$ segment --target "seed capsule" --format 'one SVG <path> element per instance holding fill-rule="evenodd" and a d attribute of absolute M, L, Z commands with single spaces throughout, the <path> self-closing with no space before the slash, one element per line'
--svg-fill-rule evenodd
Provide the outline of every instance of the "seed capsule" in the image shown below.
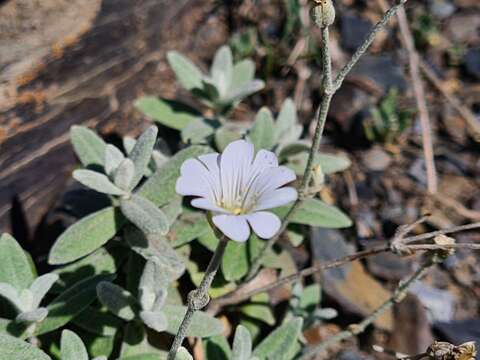
<path fill-rule="evenodd" d="M 335 9 L 332 0 L 314 0 L 313 14 L 315 21 L 316 25 L 321 28 L 327 27 L 333 24 L 335 17 Z"/>

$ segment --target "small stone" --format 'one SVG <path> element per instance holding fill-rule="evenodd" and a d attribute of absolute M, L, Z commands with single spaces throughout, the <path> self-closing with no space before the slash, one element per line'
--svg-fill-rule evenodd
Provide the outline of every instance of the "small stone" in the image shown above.
<path fill-rule="evenodd" d="M 370 170 L 375 171 L 382 171 L 386 169 L 390 165 L 392 160 L 390 156 L 385 151 L 378 147 L 375 147 L 363 153 L 362 161 L 366 167 Z"/>
<path fill-rule="evenodd" d="M 468 73 L 478 79 L 480 79 L 480 48 L 476 48 L 468 51 L 464 57 L 465 67 Z"/>

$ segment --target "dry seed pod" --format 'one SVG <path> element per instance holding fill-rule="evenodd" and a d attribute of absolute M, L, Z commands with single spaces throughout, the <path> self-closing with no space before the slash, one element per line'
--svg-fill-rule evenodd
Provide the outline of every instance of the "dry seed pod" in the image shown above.
<path fill-rule="evenodd" d="M 313 0 L 314 4 L 313 9 L 313 13 L 316 25 L 321 28 L 327 27 L 333 24 L 335 17 L 335 9 L 332 0 Z"/>
<path fill-rule="evenodd" d="M 476 349 L 476 345 L 474 341 L 469 341 L 471 342 L 467 342 L 460 345 L 456 348 L 456 354 L 455 360 L 475 360 L 477 352 Z"/>

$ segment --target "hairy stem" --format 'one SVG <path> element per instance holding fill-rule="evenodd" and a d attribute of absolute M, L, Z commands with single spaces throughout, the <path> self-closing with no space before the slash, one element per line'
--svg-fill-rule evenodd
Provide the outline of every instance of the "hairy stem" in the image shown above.
<path fill-rule="evenodd" d="M 178 350 L 182 344 L 185 338 L 195 312 L 202 309 L 209 303 L 210 299 L 208 293 L 208 291 L 217 272 L 222 260 L 224 252 L 228 242 L 228 238 L 222 235 L 219 239 L 219 243 L 208 265 L 203 278 L 198 288 L 190 292 L 188 296 L 188 308 L 173 342 L 168 355 L 168 360 L 174 360 Z"/>
<path fill-rule="evenodd" d="M 332 97 L 341 86 L 345 78 L 360 58 L 366 51 L 373 41 L 378 32 L 381 31 L 389 20 L 407 0 L 400 0 L 400 2 L 387 11 L 384 16 L 374 27 L 363 43 L 355 53 L 352 58 L 342 69 L 333 82 L 332 75 L 332 68 L 329 44 L 329 30 L 328 26 L 322 28 L 322 42 L 321 46 L 323 59 L 322 58 L 323 84 L 323 97 L 315 115 L 316 126 L 313 141 L 308 158 L 302 181 L 298 190 L 299 196 L 282 220 L 282 225 L 279 231 L 270 239 L 265 244 L 254 261 L 246 278 L 246 282 L 254 278 L 260 268 L 263 256 L 273 247 L 287 227 L 295 212 L 307 196 L 308 187 L 311 179 L 317 153 L 318 153 L 325 124 L 329 110 Z"/>

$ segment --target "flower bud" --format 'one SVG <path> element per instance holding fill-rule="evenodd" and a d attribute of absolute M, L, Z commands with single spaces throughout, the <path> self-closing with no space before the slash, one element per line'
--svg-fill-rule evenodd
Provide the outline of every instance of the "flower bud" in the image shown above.
<path fill-rule="evenodd" d="M 321 28 L 327 27 L 333 24 L 335 17 L 335 9 L 332 0 L 313 0 L 314 2 L 313 13 L 316 25 Z"/>

